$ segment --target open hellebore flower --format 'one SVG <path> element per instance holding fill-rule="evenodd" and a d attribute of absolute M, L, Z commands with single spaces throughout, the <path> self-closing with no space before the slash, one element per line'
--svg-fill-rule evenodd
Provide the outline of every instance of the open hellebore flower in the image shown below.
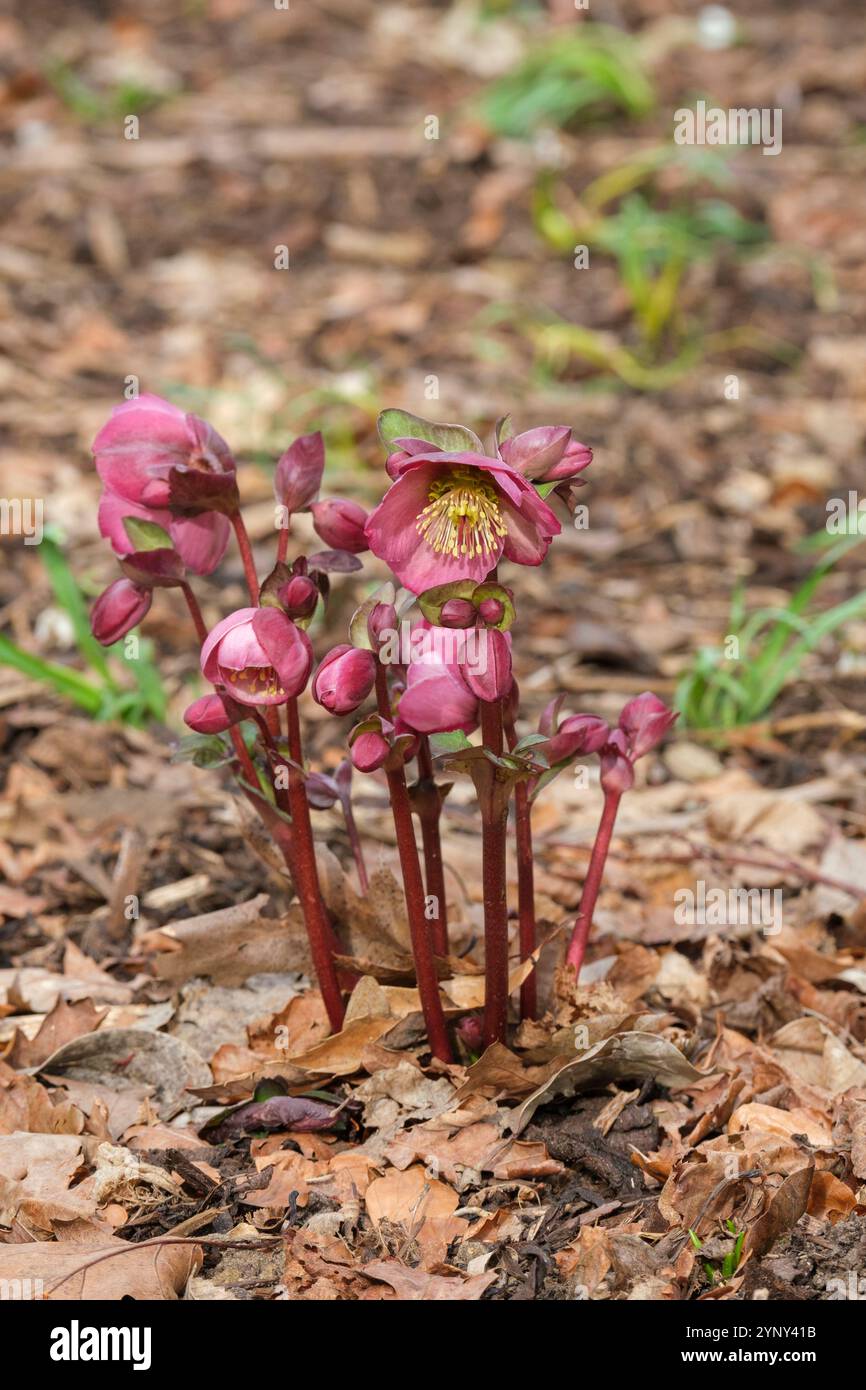
<path fill-rule="evenodd" d="M 119 640 L 138 624 L 151 608 L 152 594 L 150 590 L 125 577 L 113 582 L 96 600 L 91 611 L 91 628 L 93 635 L 100 644 L 108 647 Z"/>
<path fill-rule="evenodd" d="M 290 515 L 307 510 L 319 491 L 325 462 L 324 446 L 321 433 L 317 432 L 297 438 L 277 462 L 274 478 L 274 491 L 276 499 Z"/>
<path fill-rule="evenodd" d="M 365 535 L 365 525 L 367 521 L 367 511 L 357 503 L 348 499 L 333 498 L 314 503 L 311 507 L 314 528 L 322 540 L 335 549 L 357 554 L 370 548 Z"/>
<path fill-rule="evenodd" d="M 223 685 L 233 698 L 244 705 L 265 706 L 281 704 L 300 693 L 308 680 L 313 661 L 312 648 L 308 637 L 280 610 L 273 608 L 244 608 L 230 615 L 213 628 L 202 647 L 201 665 L 204 676 L 213 683 Z"/>
<path fill-rule="evenodd" d="M 212 693 L 197 700 L 186 709 L 183 716 L 185 724 L 196 732 L 204 734 L 216 734 L 226 731 L 246 717 L 244 710 L 231 698 L 220 693 Z"/>
<path fill-rule="evenodd" d="M 375 682 L 376 668 L 376 658 L 370 650 L 357 648 L 344 644 L 336 647 L 325 657 L 319 667 L 313 682 L 313 698 L 331 713 L 339 715 L 354 711 L 369 696 Z"/>
<path fill-rule="evenodd" d="M 503 440 L 499 446 L 499 455 L 511 466 L 531 481 L 542 483 L 570 481 L 592 462 L 592 449 L 574 439 L 571 428 L 567 426 L 541 426 Z"/>
<path fill-rule="evenodd" d="M 446 452 L 425 444 L 423 452 L 403 452 L 396 464 L 389 460 L 389 471 L 396 479 L 370 517 L 365 530 L 371 551 L 388 564 L 402 584 L 416 594 L 459 578 L 484 580 L 503 556 L 515 562 L 532 566 L 542 563 L 552 538 L 561 528 L 558 520 L 527 479 L 504 461 L 468 452 Z M 397 441 L 401 444 L 417 445 L 417 441 Z"/>

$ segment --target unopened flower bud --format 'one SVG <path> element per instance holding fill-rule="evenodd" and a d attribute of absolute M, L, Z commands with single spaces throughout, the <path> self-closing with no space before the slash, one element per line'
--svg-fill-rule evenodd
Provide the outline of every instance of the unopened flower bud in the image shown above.
<path fill-rule="evenodd" d="M 196 732 L 203 734 L 215 734 L 224 732 L 247 716 L 241 706 L 229 697 L 219 693 L 213 693 L 200 698 L 186 709 L 183 716 L 185 723 Z"/>
<path fill-rule="evenodd" d="M 453 598 L 446 601 L 440 610 L 439 623 L 441 627 L 452 629 L 465 629 L 474 625 L 476 621 L 476 609 L 469 599 L 461 598 Z"/>
<path fill-rule="evenodd" d="M 325 657 L 316 674 L 313 684 L 313 695 L 316 701 L 330 712 L 338 715 L 348 713 L 356 709 L 369 695 L 375 682 L 376 660 L 373 652 L 343 644 L 335 648 Z"/>
<path fill-rule="evenodd" d="M 367 516 L 366 510 L 353 500 L 335 498 L 311 504 L 314 528 L 322 540 L 331 547 L 359 554 L 369 548 L 364 532 Z"/>
<path fill-rule="evenodd" d="M 101 645 L 109 646 L 119 640 L 141 621 L 150 609 L 152 598 L 151 592 L 128 578 L 120 578 L 112 583 L 97 599 L 91 611 L 91 628 L 93 635 Z"/>

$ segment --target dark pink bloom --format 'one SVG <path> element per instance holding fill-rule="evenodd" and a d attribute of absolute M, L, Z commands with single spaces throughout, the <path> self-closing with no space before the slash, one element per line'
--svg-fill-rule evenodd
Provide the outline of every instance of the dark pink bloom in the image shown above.
<path fill-rule="evenodd" d="M 598 752 L 607 743 L 610 732 L 607 723 L 597 716 L 586 714 L 577 714 L 566 718 L 552 731 L 552 735 L 546 745 L 540 746 L 551 766 L 576 756 Z"/>
<path fill-rule="evenodd" d="M 274 479 L 274 490 L 277 501 L 291 514 L 307 510 L 319 491 L 325 462 L 324 446 L 321 433 L 317 432 L 297 438 L 277 462 Z"/>
<path fill-rule="evenodd" d="M 474 668 L 464 663 L 462 674 L 468 688 L 480 701 L 491 702 L 504 698 L 510 690 L 512 682 L 512 665 L 510 643 L 506 634 L 495 628 L 479 630 L 479 659 Z"/>
<path fill-rule="evenodd" d="M 123 524 L 124 518 L 131 517 L 156 523 L 165 530 L 187 569 L 199 575 L 210 574 L 221 561 L 230 539 L 231 527 L 228 518 L 218 513 L 208 512 L 188 517 L 175 516 L 167 510 L 151 508 L 132 502 L 105 487 L 99 503 L 98 522 L 100 533 L 109 540 L 116 555 L 122 557 L 136 551 L 137 547 L 130 538 Z"/>
<path fill-rule="evenodd" d="M 634 773 L 633 762 L 628 752 L 626 737 L 621 729 L 615 729 L 611 735 L 609 741 L 600 752 L 600 774 L 601 786 L 605 792 L 621 795 L 634 785 Z"/>
<path fill-rule="evenodd" d="M 492 597 L 489 597 L 482 600 L 477 611 L 484 622 L 494 626 L 500 623 L 503 617 L 505 610 L 504 604 L 499 600 Z"/>
<path fill-rule="evenodd" d="M 120 578 L 115 581 L 101 594 L 92 607 L 90 618 L 93 635 L 101 645 L 110 646 L 121 638 L 140 622 L 150 609 L 152 598 L 152 592 L 127 578 Z"/>
<path fill-rule="evenodd" d="M 173 467 L 222 475 L 236 473 L 235 461 L 225 441 L 203 420 L 154 395 L 144 394 L 117 407 L 94 441 L 93 450 L 99 474 L 108 489 L 119 497 L 148 508 L 165 509 L 170 501 L 170 474 Z"/>
<path fill-rule="evenodd" d="M 228 697 L 219 693 L 212 693 L 197 700 L 186 709 L 183 716 L 185 723 L 196 732 L 204 734 L 214 734 L 223 732 L 247 717 L 242 707 Z"/>
<path fill-rule="evenodd" d="M 314 613 L 319 597 L 319 590 L 314 581 L 306 575 L 293 575 L 277 592 L 277 596 L 285 612 L 293 620 L 309 618 Z"/>
<path fill-rule="evenodd" d="M 309 639 L 281 610 L 266 607 L 239 609 L 214 627 L 202 647 L 201 662 L 203 675 L 214 684 L 225 686 L 230 695 L 242 704 L 256 706 L 281 704 L 300 693 L 308 680 L 313 661 L 313 654 Z"/>
<path fill-rule="evenodd" d="M 660 742 L 678 717 L 677 713 L 671 710 L 657 697 L 650 692 L 644 692 L 626 704 L 619 717 L 619 727 L 626 737 L 628 756 L 634 761 L 643 756 Z"/>
<path fill-rule="evenodd" d="M 369 696 L 375 682 L 376 668 L 376 658 L 371 651 L 344 644 L 334 648 L 324 659 L 318 669 L 313 684 L 313 698 L 331 713 L 339 715 L 354 711 Z"/>
<path fill-rule="evenodd" d="M 338 550 L 360 553 L 370 548 L 364 530 L 368 515 L 364 508 L 350 499 L 334 498 L 312 504 L 313 525 L 317 533 L 326 544 Z"/>
<path fill-rule="evenodd" d="M 423 453 L 403 452 L 397 462 L 389 458 L 389 470 L 396 479 L 367 522 L 366 535 L 371 551 L 388 564 L 402 584 L 415 593 L 459 579 L 484 580 L 502 557 L 527 565 L 541 564 L 551 540 L 561 529 L 558 519 L 525 477 L 502 460 L 468 452 L 445 452 L 428 445 Z"/>
<path fill-rule="evenodd" d="M 351 758 L 354 766 L 359 772 L 370 773 L 383 767 L 391 753 L 391 744 L 382 732 L 371 729 L 359 734 L 353 743 L 351 749 Z"/>
<path fill-rule="evenodd" d="M 493 634 L 485 630 L 473 630 L 464 637 L 453 630 L 433 626 L 425 620 L 413 626 L 411 648 L 414 653 L 407 670 L 406 688 L 399 698 L 398 721 L 419 733 L 426 734 L 459 730 L 469 734 L 479 722 L 478 689 L 497 688 L 508 699 L 513 683 L 510 670 L 510 636 L 496 631 L 489 648 L 486 641 Z M 491 685 L 484 684 L 489 670 Z M 508 654 L 507 661 L 503 654 L 502 643 Z"/>
<path fill-rule="evenodd" d="M 590 464 L 593 456 L 591 448 L 573 439 L 572 430 L 566 426 L 542 426 L 519 434 L 503 441 L 499 448 L 500 457 L 532 482 L 558 482 L 572 479 Z"/>
<path fill-rule="evenodd" d="M 379 602 L 373 607 L 368 616 L 367 623 L 367 633 L 374 651 L 378 651 L 383 642 L 397 631 L 397 615 L 395 606 L 391 603 Z"/>
<path fill-rule="evenodd" d="M 477 615 L 475 607 L 469 599 L 461 598 L 448 599 L 442 606 L 439 615 L 439 624 L 443 627 L 453 629 L 465 629 L 475 624 Z"/>

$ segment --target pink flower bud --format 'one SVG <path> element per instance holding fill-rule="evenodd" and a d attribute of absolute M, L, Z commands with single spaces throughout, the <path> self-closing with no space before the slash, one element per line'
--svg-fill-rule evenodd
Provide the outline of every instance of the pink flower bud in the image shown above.
<path fill-rule="evenodd" d="M 460 1020 L 456 1027 L 456 1031 L 461 1040 L 470 1052 L 478 1054 L 484 1050 L 483 1029 L 483 1019 L 477 1015 L 469 1015 Z"/>
<path fill-rule="evenodd" d="M 598 752 L 608 741 L 610 733 L 607 723 L 596 715 L 578 714 L 568 717 L 560 723 L 557 729 L 543 749 L 551 766 L 578 755 Z"/>
<path fill-rule="evenodd" d="M 309 618 L 315 610 L 319 596 L 319 591 L 314 581 L 305 575 L 295 575 L 284 584 L 277 592 L 277 597 L 287 615 L 293 620 Z"/>
<path fill-rule="evenodd" d="M 297 438 L 277 462 L 274 479 L 274 491 L 276 499 L 292 514 L 307 510 L 319 491 L 325 462 L 324 446 L 321 433 L 317 432 Z"/>
<path fill-rule="evenodd" d="M 365 509 L 350 499 L 334 498 L 311 504 L 314 528 L 322 540 L 331 547 L 353 553 L 360 553 L 370 548 L 364 533 L 367 516 Z"/>
<path fill-rule="evenodd" d="M 313 684 L 313 698 L 331 713 L 339 715 L 354 711 L 367 697 L 373 688 L 376 672 L 376 659 L 371 651 L 343 644 L 334 648 L 323 660 L 316 674 Z"/>
<path fill-rule="evenodd" d="M 600 774 L 601 786 L 605 792 L 621 795 L 634 785 L 634 769 L 626 748 L 626 739 L 621 730 L 617 729 L 611 735 L 610 740 L 600 752 Z"/>
<path fill-rule="evenodd" d="M 312 647 L 307 636 L 279 609 L 266 607 L 240 609 L 216 625 L 202 646 L 201 663 L 204 676 L 214 684 L 224 685 L 231 696 L 244 705 L 265 706 L 282 704 L 302 691 L 308 680 L 313 661 Z"/>
<path fill-rule="evenodd" d="M 380 732 L 373 730 L 368 730 L 358 735 L 351 748 L 351 757 L 353 765 L 359 772 L 370 773 L 379 769 L 387 762 L 391 752 L 391 747 L 387 738 Z"/>
<path fill-rule="evenodd" d="M 479 700 L 490 702 L 501 699 L 508 695 L 512 682 L 512 666 L 510 646 L 505 634 L 495 628 L 481 630 L 481 641 L 478 662 L 474 665 L 464 664 L 461 669 L 467 687 Z"/>
<path fill-rule="evenodd" d="M 620 715 L 619 726 L 626 738 L 628 755 L 634 761 L 643 756 L 659 743 L 679 716 L 671 710 L 657 697 L 650 692 L 644 692 L 626 704 Z"/>
<path fill-rule="evenodd" d="M 186 724 L 196 732 L 204 734 L 215 734 L 223 732 L 247 717 L 242 707 L 230 698 L 219 693 L 214 693 L 202 697 L 189 706 L 185 711 L 183 717 Z"/>
<path fill-rule="evenodd" d="M 439 616 L 439 626 L 451 629 L 465 629 L 474 625 L 476 621 L 476 608 L 469 599 L 461 598 L 453 598 L 446 601 L 442 606 Z"/>
<path fill-rule="evenodd" d="M 495 626 L 501 621 L 505 611 L 505 607 L 501 601 L 494 598 L 490 597 L 482 600 L 479 606 L 478 612 L 483 621 L 491 626 Z"/>
<path fill-rule="evenodd" d="M 150 609 L 152 598 L 151 592 L 128 578 L 122 578 L 113 582 L 99 597 L 94 604 L 90 616 L 92 634 L 101 645 L 109 646 L 119 640 L 141 621 Z"/>
<path fill-rule="evenodd" d="M 393 604 L 381 602 L 376 604 L 368 616 L 367 625 L 368 636 L 374 651 L 378 651 L 383 641 L 396 632 L 397 626 L 397 613 Z"/>
<path fill-rule="evenodd" d="M 591 448 L 573 439 L 571 429 L 566 426 L 541 426 L 503 441 L 500 447 L 500 456 L 525 477 L 535 482 L 559 482 L 573 478 L 590 464 L 593 456 Z"/>

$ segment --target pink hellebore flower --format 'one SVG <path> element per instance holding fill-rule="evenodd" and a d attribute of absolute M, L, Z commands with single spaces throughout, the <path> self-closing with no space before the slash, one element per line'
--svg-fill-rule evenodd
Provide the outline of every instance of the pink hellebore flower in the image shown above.
<path fill-rule="evenodd" d="M 321 482 L 325 460 L 323 439 L 321 433 L 317 432 L 297 438 L 277 462 L 274 479 L 274 491 L 276 499 L 291 514 L 307 510 L 317 495 Z"/>
<path fill-rule="evenodd" d="M 313 662 L 312 648 L 308 637 L 281 611 L 275 608 L 244 608 L 236 611 L 214 627 L 203 644 L 201 655 L 201 665 L 204 676 L 213 683 L 223 685 L 231 696 L 243 705 L 256 706 L 278 705 L 299 694 L 306 685 Z"/>
<path fill-rule="evenodd" d="M 313 526 L 320 538 L 335 549 L 358 553 L 365 551 L 369 548 L 364 529 L 367 521 L 367 511 L 357 503 L 348 499 L 334 498 L 312 504 Z"/>
<path fill-rule="evenodd" d="M 214 734 L 224 732 L 246 717 L 243 709 L 233 699 L 219 693 L 212 693 L 197 700 L 185 710 L 183 717 L 187 726 L 200 734 Z"/>
<path fill-rule="evenodd" d="M 222 559 L 231 533 L 228 518 L 210 510 L 191 516 L 178 516 L 169 511 L 171 469 L 189 473 L 209 473 L 226 479 L 235 477 L 235 462 L 224 440 L 205 422 L 158 397 L 146 394 L 117 407 L 94 441 L 93 448 L 97 469 L 105 485 L 99 507 L 99 529 L 120 557 L 136 550 L 122 523 L 125 516 L 155 522 L 167 532 L 188 569 L 199 574 L 210 574 Z"/>
<path fill-rule="evenodd" d="M 608 741 L 610 732 L 606 722 L 597 716 L 585 714 L 577 714 L 564 718 L 552 732 L 548 743 L 542 748 L 551 766 L 576 756 L 598 752 Z"/>
<path fill-rule="evenodd" d="M 627 703 L 621 712 L 618 723 L 627 740 L 628 754 L 633 761 L 643 756 L 659 743 L 679 716 L 671 710 L 657 697 L 650 692 L 645 692 Z"/>
<path fill-rule="evenodd" d="M 227 444 L 205 421 L 182 410 L 156 395 L 144 394 L 115 408 L 109 420 L 96 436 L 93 447 L 98 472 L 107 488 L 116 495 L 144 507 L 160 509 L 168 507 L 170 498 L 170 473 L 173 468 L 222 475 L 236 473 L 235 462 Z"/>
<path fill-rule="evenodd" d="M 547 483 L 571 480 L 591 463 L 593 455 L 591 448 L 573 439 L 572 430 L 566 426 L 541 426 L 504 440 L 499 447 L 500 456 L 512 467 L 532 482 Z"/>
<path fill-rule="evenodd" d="M 419 733 L 426 734 L 459 730 L 470 733 L 479 724 L 479 698 L 508 698 L 512 685 L 509 634 L 484 630 L 474 631 L 464 639 L 452 630 L 434 627 L 425 621 L 413 627 L 412 648 L 416 647 L 416 634 L 423 629 L 428 635 L 420 654 L 412 658 L 407 671 L 406 688 L 400 697 L 398 707 L 398 721 Z"/>
<path fill-rule="evenodd" d="M 313 684 L 313 698 L 331 713 L 341 715 L 354 711 L 369 695 L 375 682 L 376 668 L 376 658 L 371 651 L 344 644 L 336 647 L 324 658 L 316 674 Z"/>
<path fill-rule="evenodd" d="M 365 530 L 371 551 L 387 563 L 403 585 L 416 594 L 456 579 L 484 580 L 503 557 L 525 565 L 538 565 L 544 560 L 550 541 L 561 529 L 558 519 L 525 477 L 504 461 L 469 452 L 446 452 L 411 439 L 396 441 L 403 451 L 388 461 L 389 474 L 396 479 L 370 517 Z"/>
<path fill-rule="evenodd" d="M 91 628 L 93 635 L 100 644 L 108 647 L 119 640 L 141 621 L 150 609 L 152 598 L 152 592 L 127 578 L 120 578 L 113 582 L 96 600 L 91 611 Z"/>

